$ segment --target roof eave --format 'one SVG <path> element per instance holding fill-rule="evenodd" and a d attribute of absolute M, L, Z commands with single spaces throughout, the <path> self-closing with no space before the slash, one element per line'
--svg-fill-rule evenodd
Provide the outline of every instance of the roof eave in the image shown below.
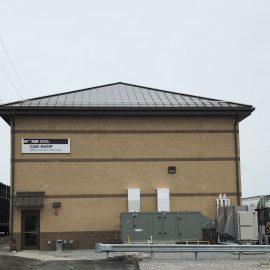
<path fill-rule="evenodd" d="M 196 108 L 192 107 L 188 108 L 162 107 L 151 108 L 149 107 L 106 107 L 108 108 L 100 107 L 93 107 L 89 108 L 81 107 L 76 108 L 74 107 L 48 107 L 44 108 L 38 107 L 12 107 L 0 108 L 0 116 L 9 124 L 12 115 L 93 115 L 100 116 L 111 115 L 118 116 L 116 115 L 139 116 L 147 115 L 166 116 L 196 116 L 194 115 L 203 116 L 237 116 L 239 122 L 249 116 L 255 108 L 251 106 L 247 106 L 245 107 L 233 107 L 211 108 L 202 108 L 198 107 Z"/>

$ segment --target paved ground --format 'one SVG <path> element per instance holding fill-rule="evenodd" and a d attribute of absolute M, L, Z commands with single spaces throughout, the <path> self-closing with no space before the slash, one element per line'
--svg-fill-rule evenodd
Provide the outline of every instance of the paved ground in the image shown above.
<path fill-rule="evenodd" d="M 0 252 L 7 251 L 8 251 L 9 240 L 9 236 L 8 235 L 0 234 Z"/>
<path fill-rule="evenodd" d="M 38 260 L 31 259 L 18 257 L 5 255 L 0 255 L 0 270 L 32 270 L 37 269 L 37 264 L 42 263 Z"/>
<path fill-rule="evenodd" d="M 72 261 L 68 260 L 70 261 L 50 261 L 42 263 L 37 269 L 40 270 L 64 270 L 69 269 L 88 270 L 92 269 L 97 270 L 101 269 L 104 270 L 116 269 L 127 270 L 137 270 L 139 269 L 137 265 L 137 264 L 120 261 L 98 261 L 80 260 Z"/>
<path fill-rule="evenodd" d="M 107 270 L 111 269 L 128 270 L 138 270 L 138 264 L 134 262 L 118 261 L 106 261 L 102 260 L 98 261 L 82 260 L 68 260 L 46 261 L 42 261 L 14 256 L 6 256 L 2 255 L 0 258 L 0 270 L 64 270 L 68 269 L 81 270 Z"/>

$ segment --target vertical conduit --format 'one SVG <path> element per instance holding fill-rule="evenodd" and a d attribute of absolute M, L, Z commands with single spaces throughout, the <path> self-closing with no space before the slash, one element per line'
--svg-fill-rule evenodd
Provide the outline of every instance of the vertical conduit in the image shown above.
<path fill-rule="evenodd" d="M 236 182 L 237 200 L 237 205 L 240 205 L 241 201 L 240 200 L 240 180 L 239 163 L 239 144 L 238 140 L 239 126 L 239 122 L 238 115 L 235 120 L 234 127 L 234 137 L 235 155 L 235 162 L 236 178 Z"/>
<path fill-rule="evenodd" d="M 13 110 L 13 114 L 12 114 L 10 119 L 11 119 L 10 125 L 11 127 L 11 172 L 10 170 L 11 176 L 10 183 L 11 187 L 10 198 L 10 246 L 11 250 L 14 250 L 15 246 L 15 240 L 13 236 L 14 210 L 13 206 L 14 194 L 14 186 L 15 166 L 14 162 L 15 150 L 15 116 L 14 118 L 15 113 Z"/>

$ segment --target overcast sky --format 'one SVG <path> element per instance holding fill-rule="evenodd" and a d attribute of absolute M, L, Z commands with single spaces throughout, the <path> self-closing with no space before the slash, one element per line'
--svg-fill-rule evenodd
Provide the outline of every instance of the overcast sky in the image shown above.
<path fill-rule="evenodd" d="M 256 111 L 240 124 L 241 169 L 243 197 L 261 194 L 270 194 L 270 161 L 269 157 L 270 149 L 270 99 L 270 1 L 228 0 L 221 1 L 179 0 L 108 1 L 76 0 L 41 1 L 35 0 L 0 0 L 0 35 L 13 61 L 30 97 L 51 94 L 120 81 L 197 95 L 255 105 Z M 1 44 L 0 45 L 0 100 L 11 101 L 28 97 L 20 84 Z M 9 126 L 0 119 L 0 181 L 9 183 L 10 173 L 10 145 Z M 9 73 L 12 83 L 5 72 Z"/>

